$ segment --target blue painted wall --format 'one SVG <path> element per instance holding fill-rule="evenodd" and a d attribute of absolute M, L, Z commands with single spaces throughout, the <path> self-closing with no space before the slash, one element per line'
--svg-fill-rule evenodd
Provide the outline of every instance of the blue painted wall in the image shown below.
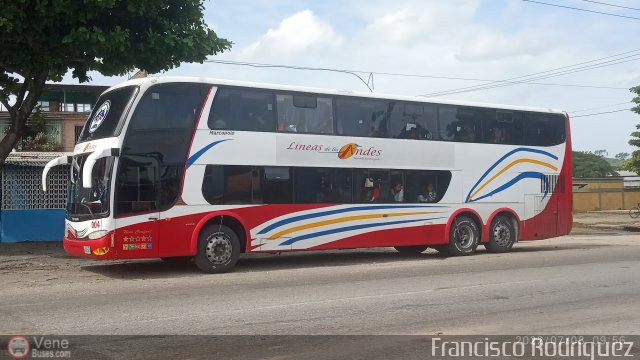
<path fill-rule="evenodd" d="M 9 243 L 28 241 L 62 241 L 64 233 L 64 223 L 65 209 L 42 209 L 40 210 L 4 210 L 0 211 L 0 242 Z"/>

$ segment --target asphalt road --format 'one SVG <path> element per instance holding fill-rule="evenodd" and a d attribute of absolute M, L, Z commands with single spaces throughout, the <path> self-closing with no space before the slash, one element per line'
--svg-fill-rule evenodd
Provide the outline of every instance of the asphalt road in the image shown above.
<path fill-rule="evenodd" d="M 9 334 L 221 334 L 262 335 L 364 334 L 640 334 L 640 234 L 589 234 L 518 244 L 510 254 L 488 254 L 483 250 L 471 257 L 444 258 L 431 251 L 418 256 L 403 256 L 390 249 L 359 250 L 250 256 L 242 258 L 234 273 L 219 275 L 200 274 L 192 265 L 171 266 L 158 260 L 109 263 L 66 258 L 59 250 L 5 251 L 0 257 L 0 333 Z"/>

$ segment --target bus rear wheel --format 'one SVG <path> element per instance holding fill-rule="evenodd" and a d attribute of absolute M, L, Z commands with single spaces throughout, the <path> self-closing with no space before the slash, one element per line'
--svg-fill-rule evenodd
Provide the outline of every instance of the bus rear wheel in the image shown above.
<path fill-rule="evenodd" d="M 503 215 L 499 215 L 493 220 L 490 229 L 489 242 L 485 244 L 486 251 L 493 253 L 500 253 L 509 252 L 512 248 L 516 240 L 516 232 L 513 223 L 509 217 Z"/>
<path fill-rule="evenodd" d="M 198 251 L 195 258 L 195 262 L 199 269 L 208 273 L 222 273 L 230 271 L 237 263 L 240 253 L 240 244 L 238 236 L 233 230 L 224 225 L 209 225 L 202 230 L 199 236 L 198 243 Z"/>
<path fill-rule="evenodd" d="M 462 214 L 456 218 L 453 223 L 450 232 L 449 244 L 436 246 L 435 249 L 444 254 L 451 256 L 465 256 L 474 254 L 479 243 L 480 239 L 480 231 L 476 222 L 471 218 Z"/>
<path fill-rule="evenodd" d="M 399 252 L 402 254 L 410 255 L 411 254 L 419 254 L 425 251 L 428 247 L 429 246 L 423 245 L 417 245 L 413 246 L 395 246 L 394 248 Z"/>

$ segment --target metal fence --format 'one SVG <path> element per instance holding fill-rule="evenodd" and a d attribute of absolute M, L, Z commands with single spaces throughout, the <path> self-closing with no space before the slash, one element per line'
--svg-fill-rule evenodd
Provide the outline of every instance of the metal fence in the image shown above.
<path fill-rule="evenodd" d="M 69 170 L 68 166 L 58 166 L 51 169 L 47 178 L 47 193 L 43 192 L 41 186 L 42 166 L 23 166 L 19 165 L 5 164 L 1 170 L 0 195 L 1 210 L 57 209 L 65 208 L 67 196 L 67 186 L 69 179 Z"/>

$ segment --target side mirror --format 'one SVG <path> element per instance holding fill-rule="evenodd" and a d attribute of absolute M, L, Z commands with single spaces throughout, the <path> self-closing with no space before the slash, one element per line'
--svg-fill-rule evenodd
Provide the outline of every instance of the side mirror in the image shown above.
<path fill-rule="evenodd" d="M 91 176 L 93 168 L 97 160 L 101 158 L 112 156 L 119 156 L 121 150 L 117 148 L 106 148 L 101 150 L 97 150 L 87 157 L 85 161 L 82 173 L 82 184 L 83 188 L 90 189 L 92 188 L 92 178 Z"/>
<path fill-rule="evenodd" d="M 72 159 L 72 156 L 61 156 L 50 161 L 46 164 L 43 170 L 42 179 L 42 188 L 45 193 L 47 190 L 46 185 L 46 181 L 47 175 L 51 168 L 55 166 L 63 165 L 71 163 Z"/>

